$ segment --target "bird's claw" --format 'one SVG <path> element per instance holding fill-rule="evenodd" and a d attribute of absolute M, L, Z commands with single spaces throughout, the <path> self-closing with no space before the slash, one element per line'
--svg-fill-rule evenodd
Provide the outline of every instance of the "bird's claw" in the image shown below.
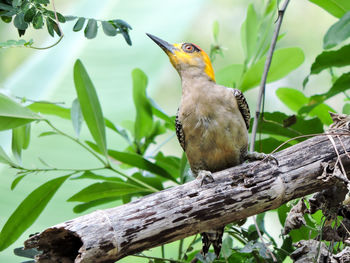
<path fill-rule="evenodd" d="M 201 187 L 204 184 L 214 183 L 214 179 L 210 171 L 202 170 L 200 170 L 198 174 L 197 180 L 201 180 Z"/>

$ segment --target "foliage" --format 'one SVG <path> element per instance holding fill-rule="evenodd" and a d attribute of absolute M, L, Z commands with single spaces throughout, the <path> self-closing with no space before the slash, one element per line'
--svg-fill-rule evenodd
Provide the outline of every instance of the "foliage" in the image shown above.
<path fill-rule="evenodd" d="M 47 7 L 50 3 L 50 0 L 0 0 L 0 22 L 8 23 L 12 22 L 17 30 L 20 37 L 24 35 L 29 26 L 31 26 L 35 29 L 42 29 L 46 25 L 47 32 L 53 37 L 56 35 L 63 38 L 63 32 L 62 32 L 59 24 L 77 20 L 73 27 L 73 31 L 76 32 L 82 30 L 85 25 L 84 34 L 87 39 L 92 39 L 97 36 L 98 26 L 99 22 L 102 26 L 103 32 L 108 36 L 115 36 L 120 33 L 124 38 L 128 45 L 132 44 L 128 31 L 132 29 L 130 25 L 121 19 L 103 20 L 97 20 L 93 18 L 89 18 L 73 16 L 65 16 L 58 12 L 47 9 Z M 0 48 L 16 47 L 20 46 L 27 47 L 33 47 L 33 40 L 28 41 L 22 40 L 9 40 L 5 42 L 0 42 Z"/>
<path fill-rule="evenodd" d="M 50 173 L 60 171 L 62 175 L 48 181 L 31 192 L 15 210 L 4 226 L 0 234 L 0 250 L 7 248 L 28 228 L 33 224 L 55 193 L 65 181 L 89 180 L 91 184 L 67 197 L 67 202 L 78 202 L 73 211 L 80 214 L 90 208 L 118 200 L 122 203 L 176 185 L 184 183 L 191 179 L 185 155 L 178 157 L 165 155 L 161 150 L 162 144 L 157 143 L 158 136 L 165 134 L 174 136 L 174 117 L 163 112 L 147 94 L 147 75 L 140 69 L 134 69 L 131 75 L 133 83 L 133 98 L 136 114 L 135 120 L 125 129 L 105 118 L 93 82 L 82 62 L 77 60 L 74 66 L 74 81 L 77 97 L 70 108 L 65 108 L 55 104 L 38 102 L 27 104 L 21 104 L 4 95 L 0 95 L 0 130 L 12 130 L 12 151 L 15 159 L 10 156 L 0 147 L 0 161 L 17 170 L 17 176 L 10 187 L 14 190 L 24 177 L 36 173 Z M 349 100 L 346 92 L 350 83 L 350 72 L 346 72 L 350 49 L 348 44 L 342 44 L 349 36 L 348 27 L 343 26 L 350 23 L 350 6 L 343 1 L 310 0 L 340 19 L 326 33 L 323 41 L 325 50 L 336 46 L 335 50 L 326 50 L 317 56 L 310 69 L 310 73 L 305 79 L 303 87 L 307 87 L 308 80 L 323 71 L 329 72 L 332 81 L 327 92 L 306 96 L 301 90 L 290 87 L 279 87 L 275 95 L 293 112 L 292 116 L 278 111 L 264 113 L 260 123 L 259 131 L 262 135 L 258 145 L 262 151 L 269 153 L 286 140 L 302 135 L 322 133 L 325 126 L 331 123 L 328 111 L 333 109 L 327 104 L 328 100 L 336 96 Z M 244 91 L 256 88 L 260 81 L 267 52 L 273 31 L 277 1 L 268 1 L 264 8 L 258 12 L 252 4 L 248 7 L 245 20 L 241 27 L 241 40 L 244 52 L 244 59 L 242 63 L 229 65 L 217 72 L 217 82 L 225 86 L 238 88 Z M 22 151 L 28 148 L 30 140 L 30 131 L 38 122 L 47 124 L 48 129 L 40 137 L 58 135 L 69 139 L 91 154 L 101 165 L 97 167 L 83 167 L 78 169 L 49 167 L 45 166 L 36 168 L 24 167 L 21 163 Z M 221 256 L 216 262 L 272 262 L 265 246 L 260 239 L 255 225 L 244 222 L 232 223 L 226 227 Z M 269 233 L 265 226 L 265 212 L 257 216 L 257 222 L 265 242 L 279 262 L 285 261 L 294 249 L 291 243 L 318 235 L 324 220 L 321 211 L 312 215 L 305 215 L 306 226 L 292 231 L 287 235 L 282 236 L 283 240 L 279 244 Z M 0 14 L 4 22 L 11 22 L 11 15 L 16 26 L 24 34 L 18 26 L 24 26 L 23 22 L 34 25 L 41 18 L 35 18 L 38 12 L 42 15 L 41 22 L 48 18 L 55 22 L 54 18 L 45 12 L 46 0 L 36 0 L 34 6 L 24 8 L 25 0 L 0 2 Z M 267 82 L 272 82 L 283 78 L 303 63 L 304 59 L 303 51 L 299 47 L 278 48 L 274 54 Z M 189 262 L 195 257 L 202 262 L 214 262 L 215 257 L 212 251 L 205 258 L 198 252 L 200 239 L 197 235 L 179 243 L 178 259 L 172 261 Z M 102 28 L 106 35 L 112 36 L 121 32 L 127 41 L 129 26 L 120 21 L 101 21 Z M 72 122 L 75 135 L 71 135 L 57 128 L 49 119 L 52 115 Z M 110 148 L 106 134 L 106 129 L 120 136 L 128 146 L 124 149 Z M 219 44 L 219 24 L 214 21 L 213 28 L 214 43 L 211 47 L 211 58 L 215 59 L 216 54 L 224 54 Z M 292 204 L 285 204 L 274 211 L 278 216 L 280 224 L 283 226 Z M 89 19 L 84 30 L 86 38 L 93 38 L 97 31 L 96 20 Z M 81 137 L 80 132 L 83 121 L 88 126 L 93 142 Z M 86 18 L 79 17 L 72 30 L 78 31 L 83 29 Z M 150 262 L 164 262 L 165 258 L 148 258 Z M 350 103 L 345 103 L 343 113 L 350 113 Z M 305 139 L 300 137 L 290 142 L 285 147 Z M 118 23 L 122 23 L 125 29 L 116 30 Z M 104 175 L 103 171 L 110 171 L 113 175 Z M 341 69 L 338 74 L 333 71 Z M 148 257 L 140 253 L 140 257 Z"/>

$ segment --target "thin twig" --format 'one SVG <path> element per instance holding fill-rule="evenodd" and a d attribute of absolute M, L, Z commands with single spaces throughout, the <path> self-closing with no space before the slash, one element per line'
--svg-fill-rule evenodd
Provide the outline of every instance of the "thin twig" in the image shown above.
<path fill-rule="evenodd" d="M 276 22 L 276 26 L 274 32 L 271 43 L 265 63 L 264 69 L 260 85 L 259 93 L 257 102 L 255 115 L 252 130 L 250 148 L 250 152 L 253 152 L 255 147 L 255 142 L 256 134 L 258 126 L 258 121 L 260 117 L 260 110 L 261 108 L 263 95 L 265 91 L 266 82 L 272 59 L 280 29 L 285 11 L 288 5 L 289 0 L 285 0 L 285 1 L 282 7 L 278 12 L 278 18 Z M 253 216 L 253 220 L 258 234 L 261 241 L 274 262 L 278 262 L 276 258 L 272 252 L 265 243 L 257 223 L 255 215 Z"/>
<path fill-rule="evenodd" d="M 282 7 L 278 12 L 278 18 L 276 22 L 276 25 L 274 33 L 272 39 L 271 43 L 266 60 L 262 78 L 260 84 L 260 86 L 256 109 L 252 131 L 250 147 L 250 152 L 254 151 L 255 145 L 255 141 L 258 123 L 262 101 L 262 99 L 265 89 L 267 77 L 270 67 L 274 51 L 279 33 L 283 18 L 286 9 L 289 2 L 289 0 L 286 0 L 283 5 Z"/>
<path fill-rule="evenodd" d="M 55 46 L 63 39 L 64 35 L 64 34 L 60 26 L 60 22 L 59 22 L 55 6 L 54 0 L 52 0 L 52 4 L 54 12 L 56 23 L 58 27 L 58 29 L 60 33 L 60 38 L 53 44 L 49 46 L 45 47 L 41 47 L 27 46 L 30 48 L 39 50 L 43 50 L 51 48 Z"/>

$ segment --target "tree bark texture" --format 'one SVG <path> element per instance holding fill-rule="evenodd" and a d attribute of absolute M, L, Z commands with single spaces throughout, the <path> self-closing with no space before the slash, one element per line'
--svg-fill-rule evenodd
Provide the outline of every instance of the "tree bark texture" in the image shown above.
<path fill-rule="evenodd" d="M 333 176 L 334 164 L 338 157 L 333 145 L 326 135 L 314 137 L 275 154 L 279 163 L 278 167 L 274 162 L 260 162 L 246 163 L 214 174 L 214 182 L 201 186 L 200 180 L 195 180 L 188 183 L 155 193 L 118 207 L 94 212 L 51 227 L 29 238 L 25 243 L 25 248 L 36 248 L 44 252 L 37 258 L 37 262 L 113 262 L 126 256 L 199 233 L 210 229 L 228 224 L 268 210 L 274 209 L 291 200 L 320 191 L 342 181 L 339 177 Z M 350 136 L 332 136 L 336 145 L 346 172 L 350 170 L 350 160 L 345 149 L 350 152 Z"/>

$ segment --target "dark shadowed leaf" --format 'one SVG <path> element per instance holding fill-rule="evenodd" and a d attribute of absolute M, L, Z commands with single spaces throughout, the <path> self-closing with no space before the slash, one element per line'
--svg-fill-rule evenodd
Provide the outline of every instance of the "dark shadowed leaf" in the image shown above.
<path fill-rule="evenodd" d="M 289 116 L 281 112 L 272 112 L 274 113 L 264 112 L 264 120 L 261 124 L 260 128 L 262 133 L 269 134 L 278 135 L 292 138 L 304 134 L 310 134 L 323 132 L 323 125 L 318 118 L 314 118 L 309 120 L 305 120 L 302 116 L 296 116 L 296 123 L 288 127 L 284 127 L 284 120 L 288 119 Z M 297 140 L 300 141 L 305 140 L 305 137 Z"/>
<path fill-rule="evenodd" d="M 103 116 L 101 107 L 95 89 L 91 80 L 85 68 L 80 60 L 76 60 L 74 67 L 74 81 L 76 90 L 84 119 L 89 129 L 91 134 L 103 155 L 107 156 L 107 151 L 105 129 L 105 122 Z"/>
<path fill-rule="evenodd" d="M 97 35 L 97 21 L 94 19 L 89 19 L 84 31 L 84 34 L 86 38 L 91 39 L 95 38 Z"/>
<path fill-rule="evenodd" d="M 47 17 L 46 18 L 46 24 L 48 32 L 53 38 L 54 36 L 54 22 L 51 18 Z"/>
<path fill-rule="evenodd" d="M 328 49 L 333 47 L 339 44 L 345 40 L 350 36 L 350 11 L 349 11 L 341 17 L 341 19 L 331 26 L 325 35 L 323 41 L 323 45 L 324 49 Z"/>
<path fill-rule="evenodd" d="M 350 59 L 349 61 L 350 53 L 350 45 L 346 45 L 338 50 L 332 51 L 325 51 L 318 55 L 315 60 L 311 67 L 311 71 L 310 74 L 316 74 L 320 72 L 325 69 L 333 67 L 341 67 L 350 65 Z"/>
<path fill-rule="evenodd" d="M 36 13 L 36 8 L 34 7 L 32 7 L 26 11 L 24 17 L 24 21 L 29 23 L 32 22 L 33 19 Z"/>
<path fill-rule="evenodd" d="M 80 31 L 83 27 L 85 22 L 85 18 L 83 17 L 79 17 L 79 18 L 75 24 L 73 28 L 73 31 L 76 32 Z"/>
<path fill-rule="evenodd" d="M 0 252 L 6 248 L 16 241 L 20 237 L 23 232 L 31 226 L 42 212 L 55 193 L 64 182 L 70 175 L 56 178 L 49 181 L 40 186 L 28 195 L 21 203 L 12 214 L 7 221 L 1 231 L 0 236 Z"/>
<path fill-rule="evenodd" d="M 35 17 L 34 15 L 33 21 L 32 23 L 34 28 L 36 29 L 40 29 L 42 28 L 44 23 L 43 20 L 43 15 L 39 12 L 37 13 L 36 13 Z"/>
<path fill-rule="evenodd" d="M 20 13 L 16 15 L 13 22 L 16 28 L 20 30 L 26 30 L 28 27 L 28 22 L 27 24 L 24 20 L 24 14 L 22 13 Z"/>

